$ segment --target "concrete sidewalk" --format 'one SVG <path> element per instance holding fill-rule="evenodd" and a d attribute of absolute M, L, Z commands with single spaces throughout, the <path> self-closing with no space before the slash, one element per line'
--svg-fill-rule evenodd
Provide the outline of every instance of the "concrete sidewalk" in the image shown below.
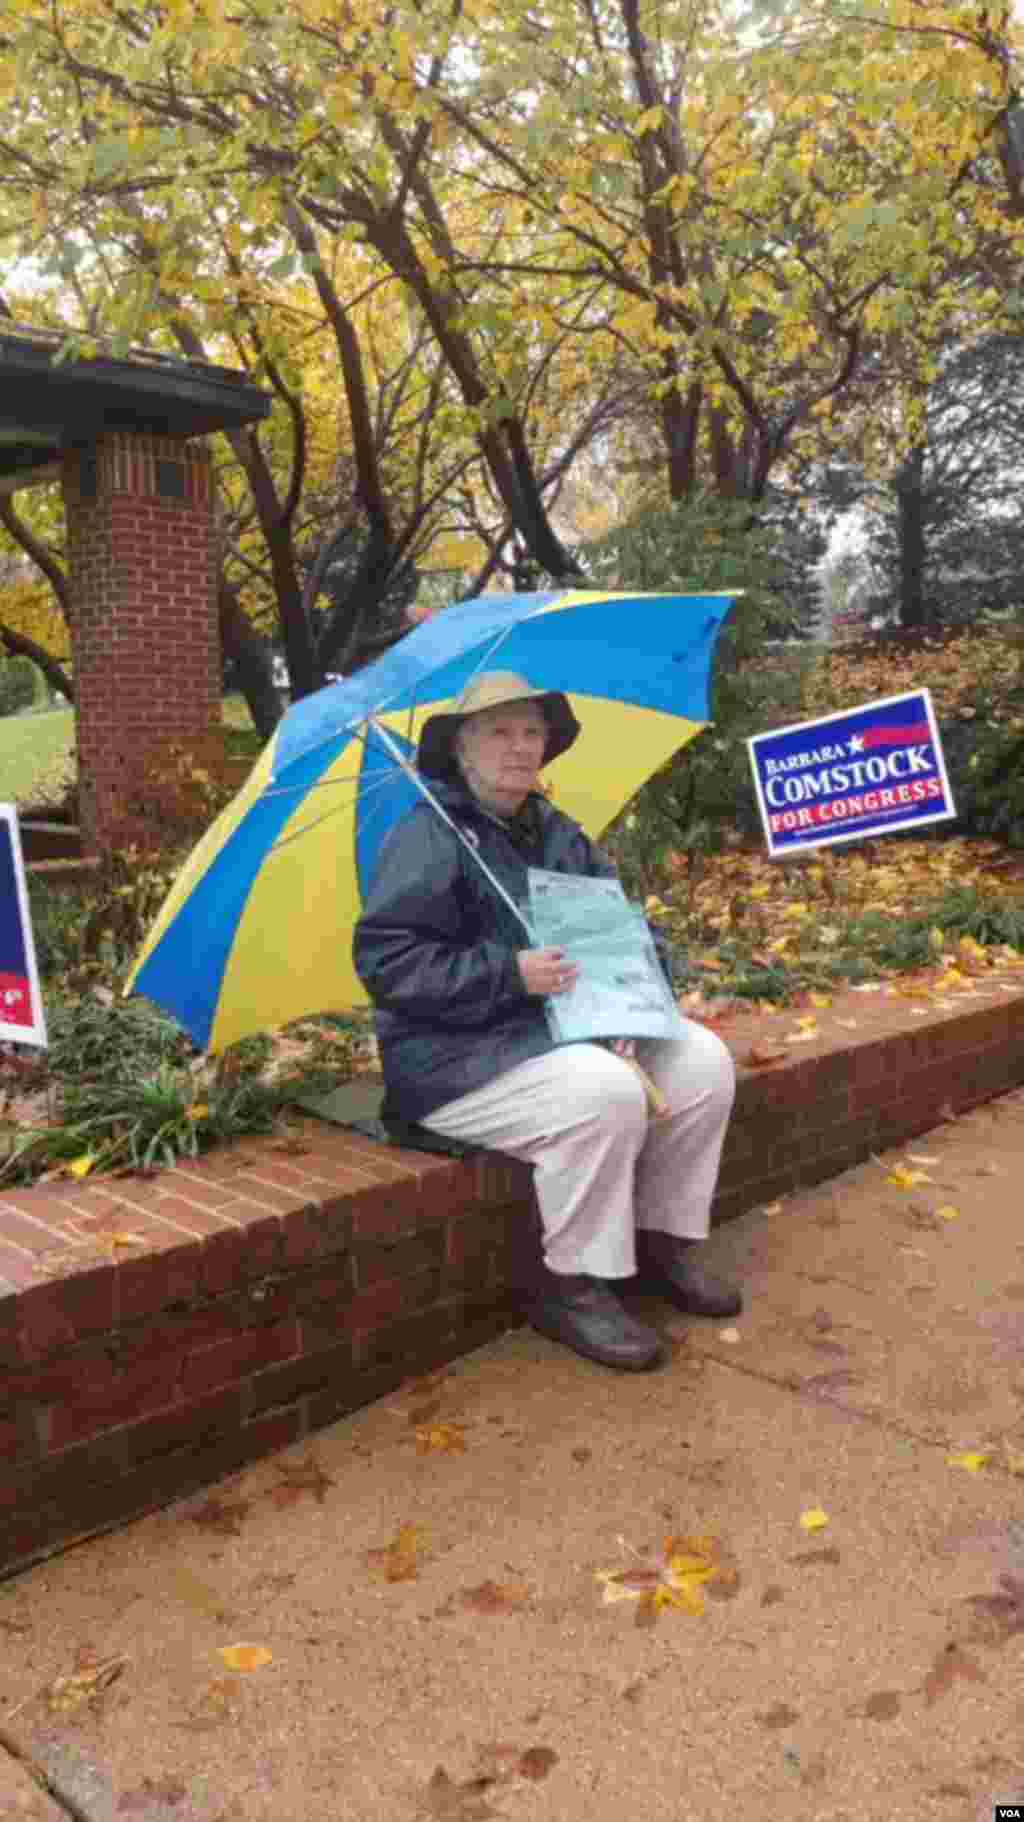
<path fill-rule="evenodd" d="M 875 1162 L 716 1232 L 715 1263 L 745 1278 L 748 1310 L 732 1327 L 687 1320 L 652 1302 L 643 1310 L 669 1337 L 670 1363 L 654 1375 L 616 1376 L 522 1330 L 320 1434 L 310 1448 L 265 1462 L 213 1490 L 0 1585 L 0 1724 L 24 1757 L 0 1753 L 0 1816 L 84 1822 L 415 1822 L 713 1822 L 742 1815 L 821 1822 L 990 1822 L 994 1803 L 1024 1798 L 1024 1092 L 932 1132 L 900 1155 L 900 1182 Z M 599 1573 L 641 1569 L 661 1558 L 667 1537 L 711 1536 L 728 1574 L 709 1585 L 702 1615 L 629 1597 L 607 1602 Z M 230 1668 L 221 1650 L 256 1645 L 252 1669 Z M 42 1768 L 50 1794 L 31 1780 L 26 1760 Z"/>

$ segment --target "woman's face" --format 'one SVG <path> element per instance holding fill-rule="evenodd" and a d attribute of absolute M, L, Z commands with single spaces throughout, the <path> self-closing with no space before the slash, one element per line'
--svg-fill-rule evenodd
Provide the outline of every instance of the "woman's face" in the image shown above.
<path fill-rule="evenodd" d="M 538 702 L 519 702 L 480 711 L 466 718 L 456 734 L 455 749 L 463 775 L 474 795 L 486 806 L 500 815 L 513 815 L 536 785 L 548 734 L 547 723 Z"/>

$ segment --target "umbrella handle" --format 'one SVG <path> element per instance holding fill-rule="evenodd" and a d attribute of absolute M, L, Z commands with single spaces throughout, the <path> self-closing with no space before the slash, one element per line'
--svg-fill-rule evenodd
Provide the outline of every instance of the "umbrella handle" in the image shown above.
<path fill-rule="evenodd" d="M 649 1114 L 653 1118 L 658 1119 L 666 1117 L 670 1112 L 669 1104 L 647 1071 L 633 1058 L 622 1058 L 633 1070 L 639 1078 L 647 1100 Z"/>

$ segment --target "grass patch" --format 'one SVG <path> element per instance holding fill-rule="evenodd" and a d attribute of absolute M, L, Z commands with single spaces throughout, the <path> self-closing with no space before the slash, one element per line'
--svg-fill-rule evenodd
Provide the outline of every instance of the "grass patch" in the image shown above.
<path fill-rule="evenodd" d="M 70 708 L 0 717 L 0 801 L 27 804 L 57 802 L 76 777 L 74 750 L 75 734 L 74 711 Z M 220 717 L 226 730 L 225 749 L 232 756 L 257 758 L 262 745 L 243 697 L 236 694 L 223 698 Z"/>
<path fill-rule="evenodd" d="M 29 803 L 33 800 L 34 787 L 59 761 L 70 759 L 74 742 L 74 712 L 70 709 L 7 716 L 0 719 L 0 801 Z"/>

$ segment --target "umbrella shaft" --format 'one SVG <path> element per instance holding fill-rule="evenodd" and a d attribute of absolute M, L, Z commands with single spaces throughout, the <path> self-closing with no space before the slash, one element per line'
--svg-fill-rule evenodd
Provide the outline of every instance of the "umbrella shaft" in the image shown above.
<path fill-rule="evenodd" d="M 445 823 L 452 829 L 457 838 L 472 856 L 486 877 L 522 925 L 532 942 L 534 934 L 524 913 L 501 882 L 483 860 L 474 844 L 448 813 L 416 769 L 382 726 L 370 716 L 368 723 L 392 756 Z"/>

